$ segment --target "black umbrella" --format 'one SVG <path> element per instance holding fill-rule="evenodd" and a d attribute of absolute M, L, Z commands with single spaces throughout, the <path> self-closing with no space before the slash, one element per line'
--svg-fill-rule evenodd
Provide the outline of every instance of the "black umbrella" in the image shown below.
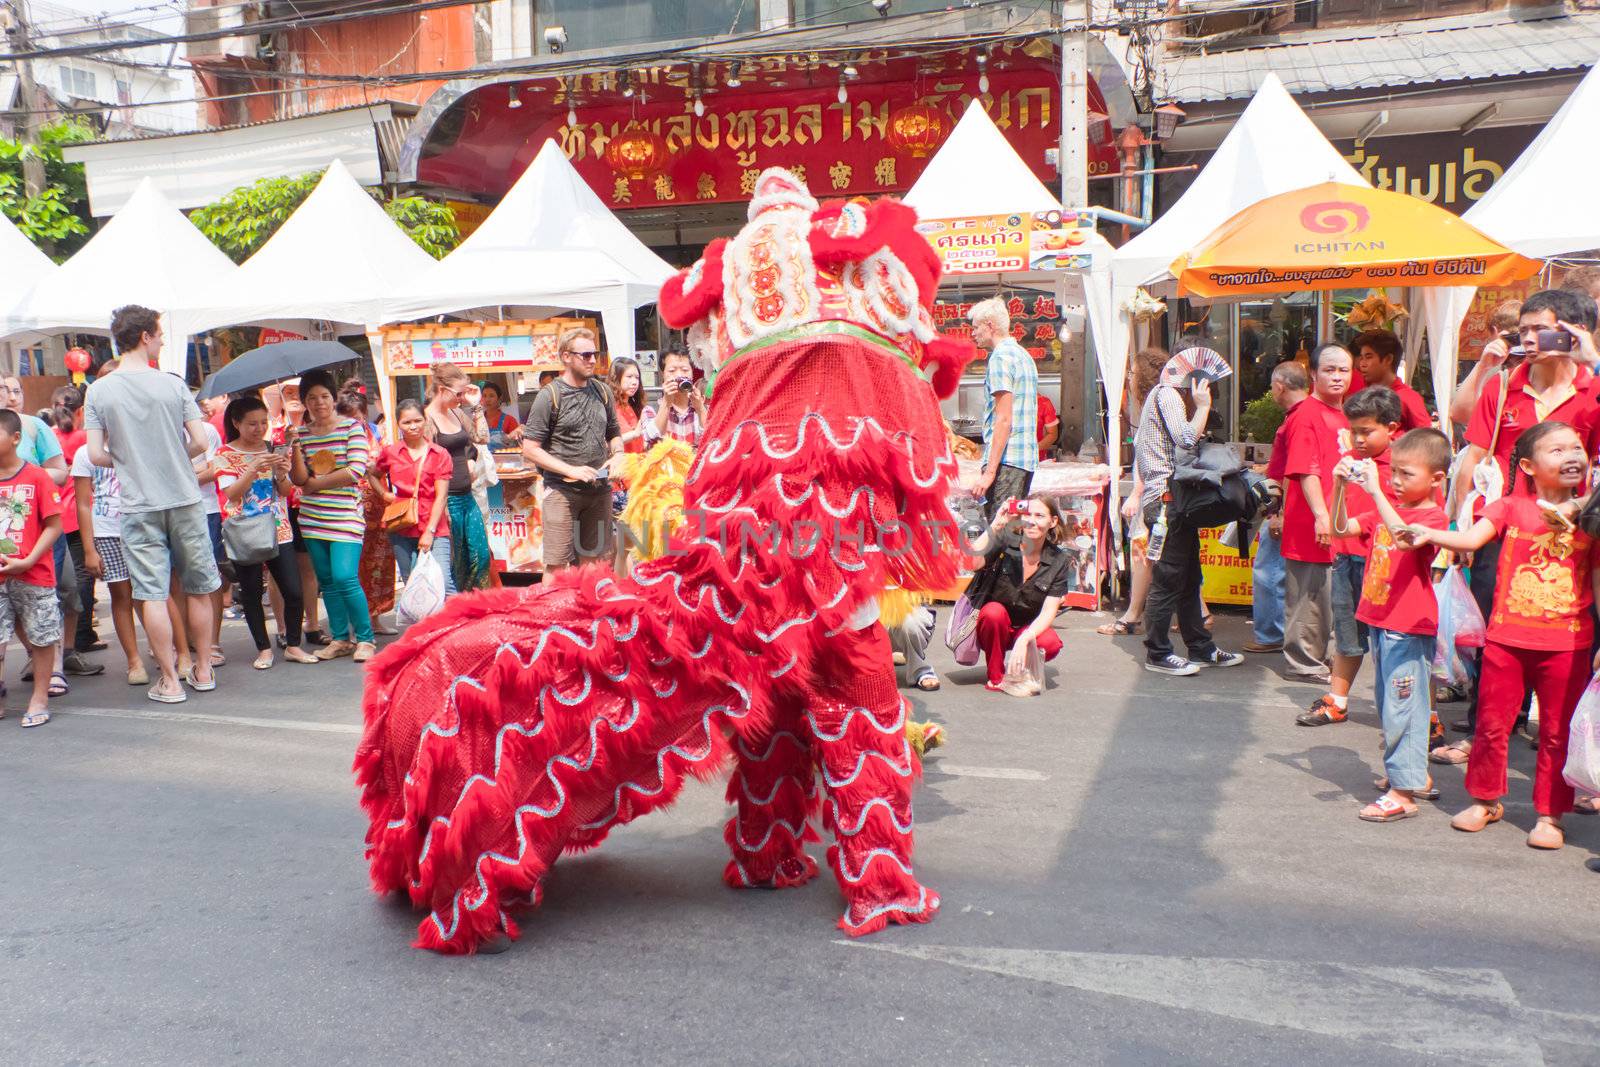
<path fill-rule="evenodd" d="M 352 361 L 358 358 L 357 353 L 338 343 L 329 341 L 293 340 L 267 345 L 245 352 L 206 379 L 198 395 L 198 400 L 225 394 L 242 393 L 252 388 L 301 375 L 309 371 Z"/>

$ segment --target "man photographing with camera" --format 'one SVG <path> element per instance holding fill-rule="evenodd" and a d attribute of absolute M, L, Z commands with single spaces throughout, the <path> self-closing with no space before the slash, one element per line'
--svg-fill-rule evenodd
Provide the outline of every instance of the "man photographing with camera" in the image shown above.
<path fill-rule="evenodd" d="M 675 350 L 666 352 L 662 360 L 662 401 L 656 409 L 648 407 L 642 412 L 646 441 L 651 444 L 660 439 L 678 440 L 696 449 L 702 436 L 706 419 L 706 402 L 694 385 L 692 365 L 687 353 Z"/>

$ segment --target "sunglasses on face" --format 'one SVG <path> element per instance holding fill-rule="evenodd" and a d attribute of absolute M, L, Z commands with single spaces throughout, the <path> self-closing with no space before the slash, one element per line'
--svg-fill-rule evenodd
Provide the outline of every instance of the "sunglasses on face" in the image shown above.
<path fill-rule="evenodd" d="M 598 356 L 597 351 L 570 351 L 566 354 L 572 356 L 585 360 L 595 360 Z"/>

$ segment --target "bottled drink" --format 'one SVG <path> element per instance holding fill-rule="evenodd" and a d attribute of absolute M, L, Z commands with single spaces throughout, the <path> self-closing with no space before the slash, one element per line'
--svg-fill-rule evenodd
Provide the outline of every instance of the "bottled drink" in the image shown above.
<path fill-rule="evenodd" d="M 1160 560 L 1168 527 L 1166 505 L 1164 501 L 1162 507 L 1150 532 L 1149 539 L 1145 554 L 1148 561 L 1152 563 Z"/>

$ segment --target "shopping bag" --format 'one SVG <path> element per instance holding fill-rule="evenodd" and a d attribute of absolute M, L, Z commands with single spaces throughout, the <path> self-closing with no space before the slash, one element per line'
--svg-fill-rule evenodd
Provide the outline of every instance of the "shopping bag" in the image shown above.
<path fill-rule="evenodd" d="M 1471 685 L 1472 677 L 1470 666 L 1461 652 L 1461 648 L 1482 647 L 1484 626 L 1482 616 L 1458 568 L 1450 567 L 1434 584 L 1439 623 L 1431 674 L 1440 685 L 1463 690 Z M 1462 643 L 1463 633 L 1468 643 Z"/>
<path fill-rule="evenodd" d="M 445 603 L 445 583 L 442 569 L 431 553 L 421 554 L 396 604 L 397 619 L 403 625 L 407 626 L 426 618 L 440 610 Z"/>
<path fill-rule="evenodd" d="M 1451 616 L 1454 621 L 1453 644 L 1458 647 L 1483 648 L 1486 642 L 1486 625 L 1481 611 L 1460 568 L 1451 566 L 1434 586 L 1441 613 L 1445 610 L 1445 601 L 1449 599 Z"/>
<path fill-rule="evenodd" d="M 1036 642 L 1029 642 L 1026 652 L 1020 658 L 1022 663 L 1012 664 L 1013 654 L 1008 653 L 1007 669 L 1001 684 L 1001 690 L 1011 696 L 1026 697 L 1037 696 L 1042 693 L 1044 681 L 1043 658 Z"/>
<path fill-rule="evenodd" d="M 975 605 L 966 593 L 956 599 L 947 624 L 945 643 L 952 652 L 957 663 L 963 666 L 971 666 L 977 663 L 981 654 L 976 628 L 981 605 Z"/>
<path fill-rule="evenodd" d="M 1600 794 L 1600 673 L 1591 681 L 1577 704 L 1570 726 L 1566 761 L 1563 771 L 1564 779 L 1576 789 L 1592 795 Z"/>

